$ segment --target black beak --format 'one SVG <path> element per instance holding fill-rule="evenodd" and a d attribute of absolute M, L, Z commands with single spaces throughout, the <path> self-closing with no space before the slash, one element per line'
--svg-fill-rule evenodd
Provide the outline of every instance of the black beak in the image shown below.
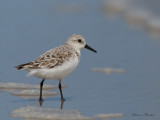
<path fill-rule="evenodd" d="M 85 48 L 90 50 L 96 53 L 98 52 L 86 44 L 85 47 Z"/>

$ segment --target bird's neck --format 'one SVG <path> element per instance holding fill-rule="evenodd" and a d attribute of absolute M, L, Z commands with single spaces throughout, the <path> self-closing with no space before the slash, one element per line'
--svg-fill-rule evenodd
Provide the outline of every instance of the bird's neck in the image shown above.
<path fill-rule="evenodd" d="M 67 44 L 68 47 L 72 48 L 75 52 L 78 58 L 80 59 L 81 53 L 80 49 L 76 49 L 78 48 L 72 46 L 72 45 Z"/>

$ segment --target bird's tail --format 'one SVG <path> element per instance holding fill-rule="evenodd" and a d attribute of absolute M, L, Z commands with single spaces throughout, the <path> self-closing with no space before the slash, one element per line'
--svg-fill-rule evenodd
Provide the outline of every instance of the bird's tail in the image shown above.
<path fill-rule="evenodd" d="M 33 63 L 32 62 L 28 62 L 30 63 L 22 64 L 14 67 L 18 70 L 29 68 L 27 67 L 29 66 Z"/>

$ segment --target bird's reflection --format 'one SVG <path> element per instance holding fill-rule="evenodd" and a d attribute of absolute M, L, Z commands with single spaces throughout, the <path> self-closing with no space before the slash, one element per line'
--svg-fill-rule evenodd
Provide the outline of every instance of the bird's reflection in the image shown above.
<path fill-rule="evenodd" d="M 43 100 L 43 99 L 39 100 L 39 104 L 42 108 Z"/>
<path fill-rule="evenodd" d="M 62 111 L 63 108 L 64 100 L 61 100 L 60 110 L 61 109 Z M 41 108 L 42 106 L 44 101 L 43 100 L 42 98 L 40 101 L 39 99 L 39 104 Z"/>

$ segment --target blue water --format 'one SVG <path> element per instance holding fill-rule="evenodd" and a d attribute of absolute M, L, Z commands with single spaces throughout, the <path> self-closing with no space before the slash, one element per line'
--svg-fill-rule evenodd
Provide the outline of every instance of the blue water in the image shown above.
<path fill-rule="evenodd" d="M 88 44 L 99 52 L 96 54 L 87 50 L 82 50 L 82 54 L 80 63 L 75 72 L 66 78 L 62 83 L 68 87 L 63 90 L 64 97 L 67 99 L 62 109 L 78 109 L 83 115 L 90 116 L 101 113 L 121 113 L 125 115 L 121 120 L 133 120 L 137 119 L 144 120 L 149 119 L 156 120 L 160 119 L 160 86 L 159 88 L 160 80 L 160 57 L 159 53 L 160 49 L 160 41 L 152 38 L 143 30 L 130 29 L 125 22 L 122 17 L 114 19 L 105 16 L 101 10 L 101 6 L 104 0 L 95 1 L 83 0 L 70 0 L 69 2 L 63 1 L 59 1 L 50 0 L 46 1 L 42 0 L 27 1 L 23 0 L 0 0 L 0 54 L 1 58 L 0 77 L 0 81 L 5 82 L 19 82 L 24 83 L 39 84 L 41 80 L 35 77 L 24 77 L 28 73 L 24 71 L 18 71 L 14 69 L 16 65 L 31 61 L 46 51 L 59 45 L 64 44 L 66 38 L 73 34 L 79 34 L 84 35 Z M 15 109 L 28 105 L 37 105 L 39 104 L 37 100 L 25 100 L 18 97 L 12 96 L 8 93 L 0 91 L 0 105 L 1 103 L 0 113 L 1 119 L 6 120 L 12 119 L 11 112 Z M 112 74 L 108 75 L 104 73 L 94 73 L 90 71 L 91 68 L 103 68 L 107 67 L 116 68 L 121 68 L 127 71 L 122 74 Z M 59 96 L 44 99 L 43 107 L 60 108 L 60 94 Z M 80 6 L 80 9 L 74 9 L 78 11 L 74 13 L 64 10 L 55 10 L 55 6 L 69 6 L 70 4 Z M 52 84 L 58 84 L 58 81 L 45 81 L 45 83 Z M 152 114 L 154 116 L 145 116 L 144 113 Z"/>

